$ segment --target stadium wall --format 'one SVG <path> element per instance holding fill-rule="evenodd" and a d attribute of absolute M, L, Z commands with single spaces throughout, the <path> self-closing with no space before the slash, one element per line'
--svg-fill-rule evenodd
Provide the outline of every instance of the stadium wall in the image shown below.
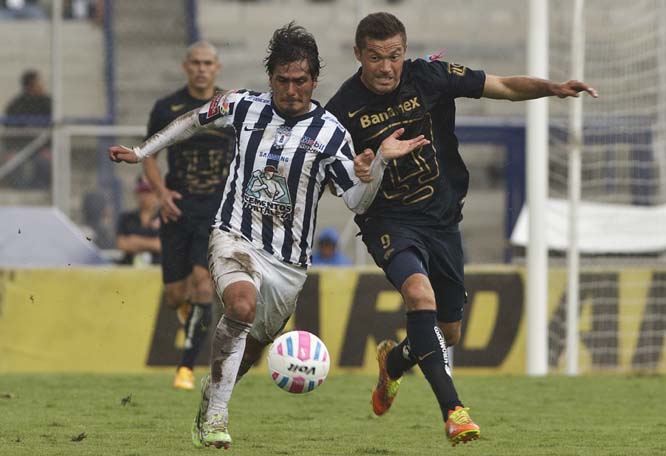
<path fill-rule="evenodd" d="M 183 338 L 173 314 L 161 301 L 160 269 L 68 268 L 64 269 L 0 270 L 0 373 L 17 372 L 138 372 L 175 365 Z M 297 314 L 286 329 L 297 327 L 317 333 L 328 346 L 333 362 L 333 372 L 374 372 L 375 341 L 390 337 L 397 339 L 405 336 L 402 302 L 399 295 L 376 268 L 361 269 L 313 269 L 303 291 Z M 644 368 L 646 364 L 645 353 L 649 353 L 652 370 L 666 372 L 666 328 L 654 327 L 666 310 L 656 308 L 651 297 L 662 292 L 655 284 L 664 282 L 666 269 L 629 268 L 620 270 L 587 270 L 582 280 L 605 280 L 619 299 L 620 305 L 609 305 L 608 293 L 582 296 L 581 355 L 592 370 L 631 371 L 634 363 Z M 467 284 L 469 295 L 461 343 L 455 348 L 455 368 L 457 373 L 484 373 L 523 374 L 525 370 L 525 269 L 520 267 L 468 267 Z M 566 277 L 564 270 L 553 270 L 550 275 L 549 332 L 558 332 L 565 303 Z M 561 371 L 563 362 L 562 349 L 551 348 L 551 372 Z M 205 353 L 200 358 L 203 367 L 209 354 Z M 645 352 L 647 345 L 661 347 Z M 620 313 L 624 318 L 609 318 Z"/>

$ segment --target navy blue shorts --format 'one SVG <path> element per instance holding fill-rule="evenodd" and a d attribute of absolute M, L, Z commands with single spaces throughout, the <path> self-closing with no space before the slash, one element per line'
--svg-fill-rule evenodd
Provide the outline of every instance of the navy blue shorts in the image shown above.
<path fill-rule="evenodd" d="M 161 224 L 160 235 L 162 250 L 162 269 L 163 283 L 168 284 L 186 279 L 192 271 L 194 265 L 200 265 L 208 270 L 208 261 L 207 257 L 210 227 L 213 221 L 208 217 L 200 217 L 183 214 L 178 220 Z"/>
<path fill-rule="evenodd" d="M 414 273 L 421 273 L 427 275 L 435 294 L 438 320 L 442 322 L 456 322 L 462 320 L 463 310 L 467 297 L 464 285 L 464 259 L 461 236 L 457 227 L 442 228 L 438 227 L 410 226 L 398 224 L 393 221 L 384 220 L 372 217 L 365 220 L 362 228 L 362 238 L 376 264 L 383 269 L 389 281 L 399 290 L 406 279 Z"/>

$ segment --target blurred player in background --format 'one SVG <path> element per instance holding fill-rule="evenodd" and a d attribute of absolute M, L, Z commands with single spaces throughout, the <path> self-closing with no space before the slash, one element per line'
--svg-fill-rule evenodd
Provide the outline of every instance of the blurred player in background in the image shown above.
<path fill-rule="evenodd" d="M 143 266 L 152 264 L 157 265 L 161 263 L 161 244 L 159 236 L 160 223 L 159 204 L 158 199 L 150 184 L 140 175 L 136 182 L 134 191 L 137 201 L 137 209 L 120 213 L 116 237 L 116 247 L 125 254 L 118 264 L 138 266 Z"/>
<path fill-rule="evenodd" d="M 207 267 L 207 250 L 209 230 L 219 204 L 233 154 L 234 142 L 233 129 L 203 130 L 186 141 L 170 147 L 167 152 L 168 169 L 164 180 L 155 157 L 149 157 L 143 162 L 144 172 L 150 184 L 159 197 L 162 221 L 160 232 L 162 247 L 162 273 L 165 286 L 165 301 L 167 306 L 175 310 L 185 330 L 184 351 L 173 382 L 175 389 L 194 390 L 194 379 L 193 368 L 205 338 L 212 314 L 213 286 Z M 187 86 L 156 102 L 151 113 L 148 128 L 148 136 L 153 135 L 181 115 L 201 106 L 210 100 L 215 92 L 221 90 L 214 85 L 221 66 L 216 48 L 207 42 L 199 41 L 188 47 L 182 67 L 187 77 Z"/>
<path fill-rule="evenodd" d="M 446 347 L 455 345 L 461 337 L 461 323 L 466 296 L 463 277 L 463 253 L 458 225 L 468 185 L 468 171 L 458 152 L 458 142 L 455 135 L 455 97 L 503 99 L 517 101 L 549 96 L 568 97 L 584 92 L 596 97 L 596 91 L 583 82 L 573 81 L 558 83 L 526 76 L 498 77 L 457 64 L 440 61 L 405 60 L 407 41 L 405 27 L 393 14 L 375 13 L 365 17 L 357 26 L 354 53 L 361 66 L 358 72 L 345 82 L 326 106 L 340 121 L 351 134 L 356 150 L 364 152 L 356 158 L 357 176 L 364 177 L 369 162 L 382 140 L 398 129 L 405 129 L 407 136 L 424 135 L 431 142 L 404 157 L 390 162 L 374 202 L 365 214 L 355 217 L 370 254 L 402 296 L 407 309 L 407 336 L 400 344 L 387 340 L 378 344 L 379 379 L 372 396 L 373 412 L 378 415 L 386 413 L 397 393 L 403 373 L 417 363 L 433 389 L 443 416 L 447 436 L 453 445 L 478 438 L 481 432 L 459 399 L 450 375 Z"/>
<path fill-rule="evenodd" d="M 305 280 L 314 235 L 317 205 L 322 192 L 329 183 L 350 208 L 358 213 L 364 212 L 374 197 L 388 159 L 400 156 L 426 143 L 422 135 L 410 140 L 397 140 L 403 131 L 399 130 L 386 138 L 371 165 L 370 174 L 377 178 L 368 184 L 360 182 L 354 174 L 354 154 L 350 136 L 334 117 L 311 99 L 319 75 L 320 61 L 315 38 L 303 28 L 291 23 L 275 32 L 269 45 L 269 54 L 264 61 L 272 92 L 260 93 L 243 90 L 218 95 L 207 105 L 183 116 L 133 150 L 120 146 L 109 148 L 111 160 L 134 162 L 204 129 L 233 125 L 238 135 L 237 151 L 210 240 L 210 268 L 225 310 L 215 330 L 211 359 L 211 384 L 202 383 L 202 400 L 192 433 L 195 446 L 229 447 L 231 440 L 228 429 L 228 405 L 234 385 L 260 355 L 263 348 L 277 336 L 295 310 L 297 299 Z"/>

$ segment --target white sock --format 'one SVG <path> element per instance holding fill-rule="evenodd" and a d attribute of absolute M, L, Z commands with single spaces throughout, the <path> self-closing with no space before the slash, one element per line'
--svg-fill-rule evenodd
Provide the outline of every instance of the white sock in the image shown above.
<path fill-rule="evenodd" d="M 220 319 L 213 336 L 211 359 L 211 381 L 209 389 L 210 400 L 206 414 L 207 420 L 214 415 L 221 414 L 226 422 L 228 418 L 228 405 L 233 389 L 245 347 L 247 334 L 248 334 L 252 324 L 233 320 L 224 316 Z"/>

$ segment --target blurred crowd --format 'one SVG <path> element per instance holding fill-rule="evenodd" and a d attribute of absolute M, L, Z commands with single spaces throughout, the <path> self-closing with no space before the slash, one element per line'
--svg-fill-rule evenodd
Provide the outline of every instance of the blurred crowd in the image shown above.
<path fill-rule="evenodd" d="M 7 20 L 22 19 L 31 20 L 48 19 L 50 14 L 51 2 L 36 0 L 0 0 L 0 20 Z M 104 0 L 63 0 L 63 10 L 65 19 L 90 19 L 98 23 L 102 21 L 104 9 Z"/>

